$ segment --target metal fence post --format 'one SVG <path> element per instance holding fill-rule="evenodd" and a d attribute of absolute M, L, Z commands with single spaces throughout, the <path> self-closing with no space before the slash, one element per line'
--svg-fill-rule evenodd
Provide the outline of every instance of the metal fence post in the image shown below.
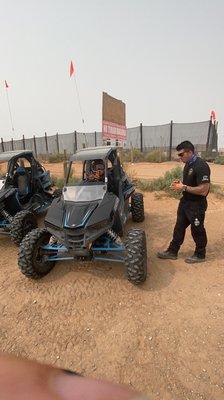
<path fill-rule="evenodd" d="M 133 156 L 133 146 L 131 141 L 131 163 L 135 162 L 134 161 Z"/>
<path fill-rule="evenodd" d="M 218 121 L 216 121 L 215 126 L 215 142 L 216 154 L 218 151 Z"/>
<path fill-rule="evenodd" d="M 36 139 L 34 134 L 33 136 L 33 140 L 34 148 L 35 155 L 37 158 L 37 152 Z"/>
<path fill-rule="evenodd" d="M 206 156 L 208 155 L 209 145 L 211 132 L 212 124 L 212 119 L 211 117 L 209 123 L 208 132 L 206 146 Z"/>
<path fill-rule="evenodd" d="M 2 152 L 4 152 L 5 151 L 4 147 L 4 143 L 3 138 L 1 138 L 1 142 Z"/>
<path fill-rule="evenodd" d="M 74 152 L 78 151 L 77 150 L 77 133 L 75 130 L 74 135 Z"/>
<path fill-rule="evenodd" d="M 140 125 L 140 151 L 143 152 L 143 126 L 141 122 Z"/>
<path fill-rule="evenodd" d="M 45 138 L 46 150 L 47 156 L 49 154 L 48 147 L 47 134 L 45 131 Z"/>
<path fill-rule="evenodd" d="M 11 138 L 11 143 L 12 150 L 13 152 L 14 148 L 13 138 Z"/>
<path fill-rule="evenodd" d="M 67 153 L 65 148 L 64 150 L 64 158 L 63 165 L 64 181 L 65 181 L 67 176 L 68 168 L 66 167 L 68 167 L 67 163 L 68 165 L 67 157 Z"/>
<path fill-rule="evenodd" d="M 95 136 L 95 147 L 97 147 L 97 132 L 96 131 L 94 132 Z"/>
<path fill-rule="evenodd" d="M 26 148 L 25 143 L 25 137 L 24 134 L 22 139 L 23 143 L 23 148 L 25 151 L 25 146 Z"/>
<path fill-rule="evenodd" d="M 60 153 L 59 142 L 59 136 L 57 131 L 56 135 L 56 139 L 57 149 L 58 155 Z"/>
<path fill-rule="evenodd" d="M 169 161 L 171 161 L 172 157 L 172 151 L 173 135 L 173 120 L 171 120 L 170 125 L 170 135 L 169 150 Z"/>

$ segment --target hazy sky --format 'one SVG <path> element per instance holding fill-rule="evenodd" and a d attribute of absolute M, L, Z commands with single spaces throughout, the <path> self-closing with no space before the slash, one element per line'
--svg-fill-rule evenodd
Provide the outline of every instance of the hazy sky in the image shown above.
<path fill-rule="evenodd" d="M 8 91 L 12 109 L 15 129 L 14 137 L 18 138 L 23 134 L 28 137 L 34 134 L 41 136 L 46 130 L 49 134 L 60 133 L 67 133 L 75 130 L 82 131 L 82 125 L 74 83 L 69 77 L 69 63 L 72 58 L 76 69 L 76 75 L 87 131 L 101 130 L 102 108 L 101 99 L 103 91 L 126 102 L 127 126 L 132 127 L 142 122 L 146 125 L 154 125 L 166 123 L 172 119 L 176 122 L 190 122 L 208 119 L 212 108 L 216 111 L 219 124 L 219 134 L 224 133 L 223 115 L 224 95 L 224 0 L 208 0 L 91 0 L 28 0 L 0 0 L 1 11 L 0 24 L 0 49 L 1 53 L 0 74 L 0 137 L 6 139 L 11 138 L 12 134 L 4 83 L 5 78 L 10 86 Z"/>

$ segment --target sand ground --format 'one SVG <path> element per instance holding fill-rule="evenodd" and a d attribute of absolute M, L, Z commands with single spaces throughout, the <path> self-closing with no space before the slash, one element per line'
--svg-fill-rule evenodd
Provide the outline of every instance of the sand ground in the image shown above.
<path fill-rule="evenodd" d="M 165 172 L 169 170 L 178 166 L 183 166 L 183 164 L 179 162 L 175 162 L 153 163 L 146 163 L 125 163 L 124 166 L 127 172 L 132 176 L 137 179 L 146 179 L 151 180 L 158 177 L 163 176 Z M 224 186 L 224 165 L 221 165 L 210 163 L 211 173 L 211 179 L 213 183 L 219 185 Z M 44 165 L 46 169 L 52 171 L 53 175 L 58 176 L 63 176 L 63 163 L 52 164 L 46 163 Z M 78 174 L 80 174 L 80 168 L 78 168 Z"/>
<path fill-rule="evenodd" d="M 177 261 L 162 261 L 155 257 L 156 250 L 165 248 L 169 242 L 176 216 L 178 200 L 165 198 L 157 200 L 153 193 L 144 193 L 146 219 L 139 226 L 146 230 L 148 251 L 148 278 L 145 284 L 136 288 L 125 279 L 123 266 L 117 264 L 65 262 L 58 263 L 49 275 L 38 281 L 29 280 L 20 273 L 17 264 L 17 247 L 6 237 L 1 237 L 0 280 L 0 350 L 53 364 L 60 367 L 77 370 L 84 374 L 126 384 L 147 393 L 155 399 L 176 400 L 192 399 L 217 400 L 224 398 L 224 288 L 223 238 L 224 234 L 224 202 L 209 194 L 209 205 L 206 217 L 206 224 L 208 236 L 208 257 L 205 263 L 195 266 L 187 265 L 183 259 L 193 251 L 193 243 L 189 231 Z M 136 164 L 130 167 L 137 171 L 139 177 L 157 177 L 172 166 L 172 162 L 162 164 Z M 224 166 L 214 166 L 213 175 L 213 182 L 224 183 Z M 62 165 L 48 165 L 53 173 L 61 175 Z M 137 225 L 132 223 L 130 218 L 127 229 Z"/>

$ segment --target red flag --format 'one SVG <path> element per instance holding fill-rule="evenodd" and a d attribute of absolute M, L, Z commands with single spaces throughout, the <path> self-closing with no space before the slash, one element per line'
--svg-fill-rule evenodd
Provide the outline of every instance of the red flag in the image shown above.
<path fill-rule="evenodd" d="M 8 88 L 9 86 L 6 80 L 5 81 L 5 87 Z"/>
<path fill-rule="evenodd" d="M 74 69 L 73 63 L 71 60 L 70 67 L 70 77 L 74 74 L 75 70 Z"/>
<path fill-rule="evenodd" d="M 215 121 L 216 119 L 216 114 L 214 110 L 212 110 L 211 113 L 211 119 Z"/>

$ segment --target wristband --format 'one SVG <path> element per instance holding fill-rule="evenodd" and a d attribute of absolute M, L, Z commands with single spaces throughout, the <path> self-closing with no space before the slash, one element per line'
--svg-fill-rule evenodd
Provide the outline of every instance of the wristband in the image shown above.
<path fill-rule="evenodd" d="M 185 192 L 187 191 L 187 185 L 184 185 L 182 191 Z"/>

